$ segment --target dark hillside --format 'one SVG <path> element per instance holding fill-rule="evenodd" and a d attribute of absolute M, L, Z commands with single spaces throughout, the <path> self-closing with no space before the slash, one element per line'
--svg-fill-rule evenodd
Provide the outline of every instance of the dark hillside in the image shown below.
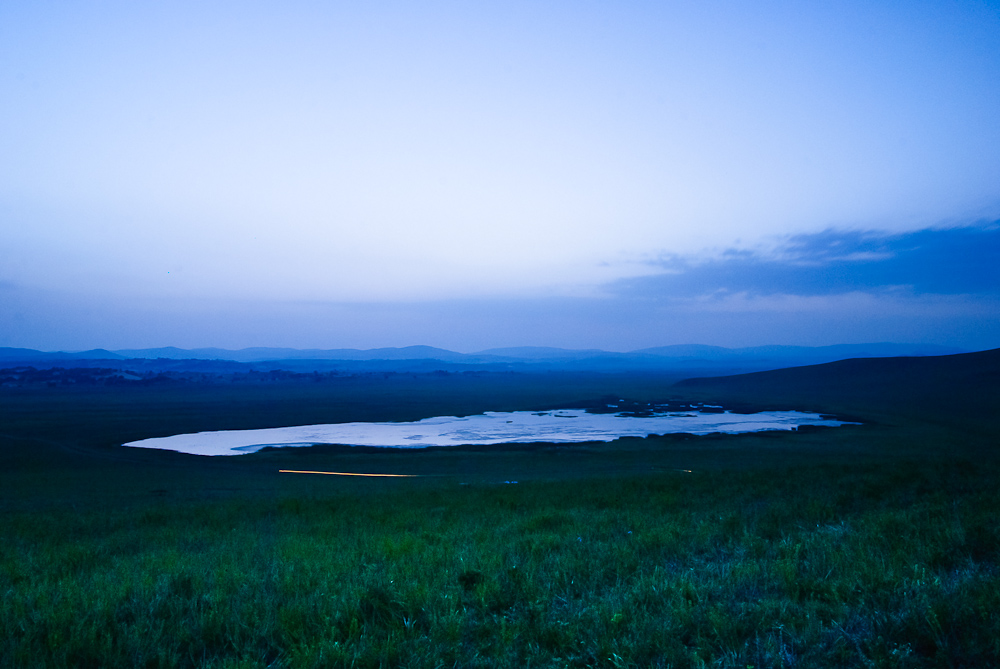
<path fill-rule="evenodd" d="M 933 422 L 938 415 L 943 422 L 964 424 L 976 431 L 995 431 L 1000 405 L 1000 348 L 987 351 L 943 356 L 852 359 L 823 364 L 723 377 L 686 379 L 673 386 L 687 395 L 709 396 L 721 400 L 795 408 L 807 408 L 870 415 L 916 417 Z"/>

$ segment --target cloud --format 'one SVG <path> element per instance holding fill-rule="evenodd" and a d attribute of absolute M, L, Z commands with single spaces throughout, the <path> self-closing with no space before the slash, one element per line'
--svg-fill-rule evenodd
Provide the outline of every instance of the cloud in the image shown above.
<path fill-rule="evenodd" d="M 767 252 L 732 249 L 710 259 L 672 256 L 659 262 L 662 272 L 654 275 L 621 280 L 609 285 L 610 292 L 616 296 L 655 299 L 674 299 L 716 295 L 743 294 L 754 297 L 778 295 L 817 296 L 851 293 L 878 293 L 901 292 L 913 295 L 1000 295 L 1000 272 L 996 264 L 1000 254 L 1000 225 L 1000 221 L 985 226 L 922 230 L 900 234 L 889 234 L 872 231 L 846 231 L 829 229 L 818 233 L 791 236 Z"/>
<path fill-rule="evenodd" d="M 770 344 L 820 345 L 885 341 L 946 344 L 976 350 L 1000 346 L 1000 274 L 994 264 L 1000 253 L 1000 223 L 975 227 L 924 230 L 903 234 L 829 230 L 814 234 L 790 236 L 763 250 L 731 249 L 711 257 L 668 257 L 652 266 L 659 274 L 616 281 L 599 295 L 380 302 L 294 301 L 261 297 L 241 299 L 129 296 L 44 289 L 0 284 L 0 311 L 5 317 L 0 346 L 72 350 L 161 346 L 200 347 L 289 346 L 303 348 L 379 347 L 425 344 L 467 352 L 502 346 L 535 345 L 626 350 L 673 344 L 698 343 L 737 347 Z"/>
<path fill-rule="evenodd" d="M 730 292 L 657 300 L 628 297 L 556 297 L 525 299 L 478 299 L 385 303 L 168 298 L 120 297 L 25 288 L 0 292 L 0 313 L 5 316 L 0 345 L 56 350 L 136 348 L 161 346 L 241 348 L 251 346 L 283 346 L 303 348 L 370 348 L 424 344 L 465 352 L 505 346 L 529 345 L 595 348 L 623 351 L 663 345 L 700 343 L 734 347 L 773 344 L 821 345 L 886 341 L 941 344 L 978 350 L 1000 346 L 1000 295 L 916 295 L 904 291 L 850 292 L 829 295 L 757 294 Z"/>

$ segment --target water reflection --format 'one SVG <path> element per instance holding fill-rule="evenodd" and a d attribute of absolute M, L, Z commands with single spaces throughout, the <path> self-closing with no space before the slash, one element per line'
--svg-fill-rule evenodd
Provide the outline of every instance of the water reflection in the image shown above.
<path fill-rule="evenodd" d="M 406 448 L 536 442 L 575 443 L 590 441 L 610 441 L 623 437 L 644 437 L 654 434 L 682 433 L 707 434 L 715 432 L 734 433 L 767 430 L 791 430 L 803 425 L 820 426 L 837 426 L 845 423 L 814 413 L 779 411 L 738 414 L 718 410 L 651 413 L 641 415 L 617 413 L 590 413 L 582 409 L 538 412 L 494 412 L 464 417 L 442 416 L 413 422 L 349 423 L 300 426 L 252 430 L 206 432 L 140 440 L 123 445 L 130 447 L 163 449 L 198 455 L 238 455 L 251 453 L 266 447 L 296 447 L 323 444 Z"/>

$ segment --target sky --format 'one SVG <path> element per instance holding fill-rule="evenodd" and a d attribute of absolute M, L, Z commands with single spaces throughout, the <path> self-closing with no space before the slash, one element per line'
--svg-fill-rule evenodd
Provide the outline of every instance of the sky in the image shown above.
<path fill-rule="evenodd" d="M 128 2 L 0 1 L 0 345 L 59 350 L 169 346 L 363 348 L 425 344 L 464 352 L 521 345 L 618 350 L 693 343 L 738 347 L 768 344 L 937 343 L 980 351 L 1000 344 L 1000 2 L 929 1 L 883 2 L 393 2 Z"/>

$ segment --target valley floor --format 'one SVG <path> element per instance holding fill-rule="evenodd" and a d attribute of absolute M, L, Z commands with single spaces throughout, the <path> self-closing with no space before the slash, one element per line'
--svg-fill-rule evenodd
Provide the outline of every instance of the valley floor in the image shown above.
<path fill-rule="evenodd" d="M 987 667 L 1000 661 L 1000 470 L 995 432 L 931 414 L 921 421 L 892 407 L 871 408 L 863 425 L 794 433 L 637 439 L 583 446 L 445 449 L 406 453 L 339 447 L 269 451 L 232 459 L 124 450 L 115 444 L 166 429 L 246 427 L 391 409 L 396 417 L 461 410 L 546 408 L 604 392 L 651 400 L 675 392 L 653 379 L 500 379 L 497 383 L 415 378 L 400 387 L 369 380 L 352 388 L 289 387 L 272 391 L 152 388 L 81 393 L 19 390 L 3 397 L 0 445 L 0 666 L 275 666 L 470 666 Z M 280 474 L 279 469 L 423 474 L 421 478 L 381 479 Z M 834 397 L 815 410 L 855 411 L 858 406 Z"/>

